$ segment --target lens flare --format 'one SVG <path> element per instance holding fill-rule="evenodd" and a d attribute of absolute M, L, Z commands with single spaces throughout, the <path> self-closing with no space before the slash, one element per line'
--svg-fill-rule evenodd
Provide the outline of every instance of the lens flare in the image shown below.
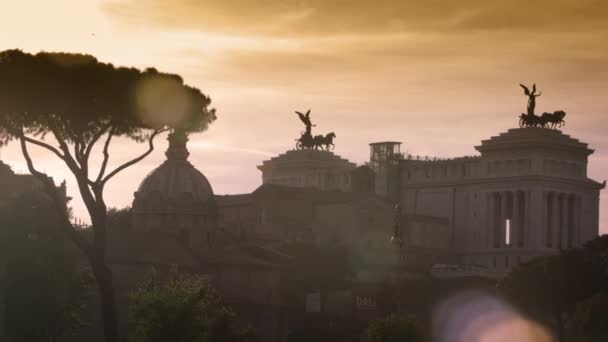
<path fill-rule="evenodd" d="M 174 127 L 184 122 L 188 111 L 190 107 L 190 98 L 187 93 L 180 80 L 159 75 L 146 77 L 139 82 L 136 88 L 136 98 L 137 112 L 141 120 L 146 124 L 154 127 L 163 126 L 169 126 Z"/>
<path fill-rule="evenodd" d="M 457 294 L 442 302 L 435 311 L 433 319 L 433 333 L 438 341 L 445 342 L 505 342 L 509 341 L 528 342 L 555 342 L 553 336 L 543 327 L 539 324 L 526 318 L 510 305 L 495 297 L 481 292 L 472 291 Z"/>

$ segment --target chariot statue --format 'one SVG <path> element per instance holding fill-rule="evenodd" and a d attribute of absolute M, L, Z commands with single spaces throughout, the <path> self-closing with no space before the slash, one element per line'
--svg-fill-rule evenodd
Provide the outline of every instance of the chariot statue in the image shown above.
<path fill-rule="evenodd" d="M 312 124 L 310 117 L 310 108 L 305 114 L 298 111 L 295 112 L 299 117 L 302 122 L 305 126 L 305 131 L 301 132 L 300 138 L 296 139 L 296 149 L 309 149 L 329 151 L 334 149 L 335 145 L 333 144 L 333 140 L 336 136 L 334 132 L 331 132 L 325 135 L 320 135 L 312 136 L 312 127 L 315 127 L 317 125 Z"/>
<path fill-rule="evenodd" d="M 536 99 L 537 97 L 541 96 L 542 92 L 537 93 L 536 86 L 534 83 L 531 91 L 526 85 L 520 84 L 524 91 L 524 93 L 528 98 L 527 113 L 521 113 L 519 123 L 520 127 L 531 127 L 554 128 L 552 129 L 561 128 L 565 123 L 565 119 L 566 113 L 561 110 L 551 113 L 545 112 L 541 115 L 535 115 Z"/>

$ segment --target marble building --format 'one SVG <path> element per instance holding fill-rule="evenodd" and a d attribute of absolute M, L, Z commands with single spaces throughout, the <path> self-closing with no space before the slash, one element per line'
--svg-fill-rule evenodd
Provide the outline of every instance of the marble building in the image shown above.
<path fill-rule="evenodd" d="M 309 187 L 316 188 L 320 190 L 334 190 L 349 191 L 351 187 L 351 173 L 357 165 L 330 152 L 312 149 L 296 149 L 287 152 L 263 162 L 258 168 L 262 173 L 262 180 L 263 184 L 273 184 L 294 187 Z"/>
<path fill-rule="evenodd" d="M 376 190 L 378 194 L 400 205 L 402 209 L 403 233 L 405 239 L 404 256 L 415 259 L 417 247 L 448 251 L 460 263 L 506 271 L 521 262 L 537 256 L 556 253 L 560 250 L 581 245 L 597 236 L 599 224 L 599 192 L 606 186 L 587 177 L 588 156 L 594 152 L 588 145 L 557 130 L 533 127 L 513 129 L 483 141 L 475 148 L 481 155 L 443 160 L 406 157 L 399 152 L 400 142 L 371 143 L 371 166 L 376 173 Z"/>
<path fill-rule="evenodd" d="M 402 262 L 431 265 L 446 262 L 495 271 L 502 274 L 522 262 L 537 256 L 553 254 L 563 249 L 579 246 L 598 235 L 599 221 L 599 194 L 604 185 L 587 177 L 588 157 L 594 152 L 586 144 L 555 129 L 529 127 L 513 129 L 483 141 L 476 148 L 478 155 L 448 159 L 405 157 L 400 151 L 401 142 L 387 141 L 370 144 L 370 161 L 358 167 L 328 151 L 293 150 L 266 161 L 260 167 L 263 185 L 273 185 L 286 189 L 270 191 L 262 187 L 252 194 L 224 196 L 218 197 L 219 227 L 239 235 L 241 231 L 256 232 L 276 240 L 287 239 L 284 230 L 316 242 L 329 231 L 340 232 L 340 241 L 348 241 L 353 247 L 361 248 L 359 242 L 368 240 L 365 236 L 375 236 L 373 244 L 380 246 L 392 233 L 392 207 L 399 203 L 401 228 L 404 243 L 400 249 Z M 360 198 L 375 205 L 366 209 L 367 214 L 362 217 L 359 203 L 348 196 L 336 196 L 335 192 L 357 193 Z M 349 210 L 332 210 L 337 204 Z M 273 212 L 279 213 L 275 218 L 268 215 Z"/>

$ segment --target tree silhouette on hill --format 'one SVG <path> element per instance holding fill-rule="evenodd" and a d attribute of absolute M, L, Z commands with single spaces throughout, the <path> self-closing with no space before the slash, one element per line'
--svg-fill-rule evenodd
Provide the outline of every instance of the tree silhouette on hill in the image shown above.
<path fill-rule="evenodd" d="M 122 171 L 144 159 L 154 150 L 154 140 L 160 134 L 171 129 L 195 132 L 203 131 L 216 119 L 215 110 L 210 108 L 210 99 L 195 88 L 185 84 L 179 75 L 162 73 L 152 68 L 143 71 L 100 62 L 91 55 L 43 52 L 33 55 L 17 50 L 0 51 L 0 145 L 14 140 L 18 142 L 30 172 L 40 180 L 60 216 L 60 228 L 87 257 L 94 274 L 100 297 L 106 342 L 115 342 L 119 340 L 111 272 L 106 263 L 106 243 L 107 209 L 104 197 L 104 190 L 107 183 Z M 71 224 L 64 208 L 65 204 L 56 191 L 53 181 L 38 169 L 30 151 L 31 146 L 45 149 L 63 162 L 74 176 L 81 196 L 92 222 L 93 240 L 85 239 Z M 147 150 L 126 162 L 110 168 L 110 150 L 112 138 L 125 137 L 137 142 L 147 144 Z M 101 163 L 95 168 L 90 161 L 94 153 L 100 153 Z"/>

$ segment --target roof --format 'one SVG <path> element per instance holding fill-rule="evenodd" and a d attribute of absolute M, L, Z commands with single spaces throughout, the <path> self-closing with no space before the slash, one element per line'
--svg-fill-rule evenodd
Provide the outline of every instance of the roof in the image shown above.
<path fill-rule="evenodd" d="M 520 149 L 529 150 L 533 148 L 554 149 L 566 150 L 582 154 L 587 156 L 595 152 L 588 148 L 588 144 L 582 142 L 563 133 L 559 130 L 555 129 L 532 127 L 522 128 L 510 129 L 506 132 L 482 141 L 481 145 L 474 147 L 482 154 L 487 151 L 510 149 Z"/>
<path fill-rule="evenodd" d="M 176 236 L 169 234 L 145 232 L 147 233 L 135 232 L 120 232 L 119 234 L 115 233 L 108 234 L 107 247 L 107 257 L 110 263 L 124 263 L 164 265 L 171 265 L 176 264 L 184 267 L 197 268 L 199 264 L 196 255 L 192 254 L 184 243 L 177 240 Z"/>
<path fill-rule="evenodd" d="M 205 202 L 214 198 L 213 190 L 207 178 L 187 160 L 189 153 L 186 146 L 187 140 L 187 136 L 182 132 L 177 131 L 170 134 L 168 138 L 169 142 L 169 147 L 166 152 L 167 160 L 147 175 L 141 183 L 135 195 L 135 200 L 151 195 L 169 201 L 186 198 L 189 200 L 197 202 Z"/>
<path fill-rule="evenodd" d="M 167 160 L 144 178 L 137 191 L 138 196 L 144 196 L 154 193 L 158 194 L 165 199 L 176 199 L 185 194 L 191 194 L 193 200 L 198 200 L 205 201 L 213 197 L 213 191 L 209 182 L 205 176 L 187 161 L 175 161 Z"/>
<path fill-rule="evenodd" d="M 204 247 L 199 250 L 192 250 L 185 242 L 181 241 L 174 234 L 147 232 L 122 232 L 108 235 L 107 256 L 110 263 L 117 264 L 141 264 L 164 265 L 178 265 L 185 268 L 196 269 L 221 266 L 236 267 L 274 267 L 275 263 L 270 259 L 259 254 L 252 255 L 251 249 L 236 245 L 225 247 L 219 246 L 211 248 Z"/>
<path fill-rule="evenodd" d="M 377 142 L 369 143 L 369 145 L 373 145 L 390 144 L 400 144 L 398 145 L 402 144 L 402 142 L 394 141 L 383 141 L 381 142 Z"/>

